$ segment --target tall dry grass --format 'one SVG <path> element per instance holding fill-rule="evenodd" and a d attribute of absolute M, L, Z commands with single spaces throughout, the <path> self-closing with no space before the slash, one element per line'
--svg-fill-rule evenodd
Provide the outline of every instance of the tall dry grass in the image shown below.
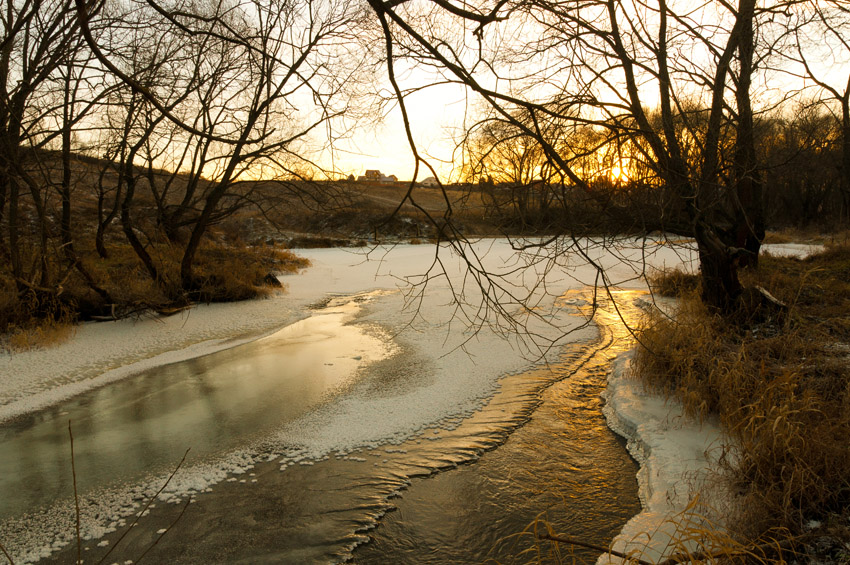
<path fill-rule="evenodd" d="M 279 285 L 273 274 L 293 272 L 308 265 L 308 261 L 285 249 L 271 245 L 249 246 L 239 241 L 224 243 L 208 241 L 200 247 L 195 264 L 195 288 L 188 292 L 181 288 L 180 273 L 181 248 L 162 242 L 153 244 L 149 249 L 159 272 L 159 280 L 153 280 L 128 245 L 112 245 L 108 259 L 102 259 L 91 249 L 80 249 L 80 259 L 87 272 L 98 285 L 107 291 L 112 301 L 108 303 L 74 270 L 70 270 L 64 257 L 57 255 L 49 258 L 50 272 L 66 273 L 62 281 L 52 285 L 52 291 L 37 289 L 19 289 L 7 269 L 0 267 L 0 350 L 18 351 L 47 346 L 63 341 L 73 334 L 73 324 L 80 320 L 101 317 L 111 318 L 171 311 L 194 302 L 217 302 L 243 300 L 263 296 Z"/>
<path fill-rule="evenodd" d="M 789 306 L 781 318 L 747 311 L 730 320 L 712 314 L 699 302 L 697 289 L 689 288 L 680 295 L 679 305 L 672 317 L 657 314 L 649 317 L 639 335 L 641 344 L 634 363 L 635 373 L 648 384 L 683 402 L 686 412 L 695 416 L 717 414 L 734 452 L 724 463 L 738 495 L 738 514 L 732 517 L 732 528 L 745 540 L 756 540 L 779 530 L 795 536 L 818 524 L 850 524 L 850 382 L 848 378 L 850 342 L 850 246 L 832 246 L 823 253 L 804 260 L 765 256 L 758 271 L 744 274 L 746 284 L 764 286 Z"/>

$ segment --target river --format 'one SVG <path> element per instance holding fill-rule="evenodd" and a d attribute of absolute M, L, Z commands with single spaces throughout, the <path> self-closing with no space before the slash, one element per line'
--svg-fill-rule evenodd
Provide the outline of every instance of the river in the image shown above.
<path fill-rule="evenodd" d="M 477 561 L 526 562 L 533 551 L 553 552 L 554 546 L 538 544 L 531 532 L 545 522 L 553 529 L 605 546 L 638 507 L 634 463 L 602 419 L 600 397 L 609 360 L 629 344 L 621 323 L 611 314 L 592 325 L 583 317 L 592 298 L 593 269 L 563 264 L 555 277 L 551 265 L 531 264 L 546 271 L 550 286 L 533 302 L 540 316 L 525 319 L 523 329 L 555 345 L 545 358 L 505 320 L 482 315 L 474 332 L 469 325 L 481 297 L 466 291 L 460 312 L 449 291 L 462 271 L 451 265 L 443 279 L 433 272 L 425 293 L 406 292 L 374 275 L 382 269 L 390 281 L 418 282 L 434 251 L 433 246 L 404 246 L 373 262 L 339 249 L 308 252 L 315 267 L 289 282 L 289 300 L 304 312 L 282 328 L 207 355 L 156 366 L 4 422 L 0 430 L 0 541 L 20 561 L 69 562 L 76 554 L 69 420 L 74 438 L 76 485 L 80 494 L 86 562 L 110 552 L 109 562 L 136 559 L 152 547 L 148 560 L 159 562 L 312 562 L 403 563 Z M 619 274 L 623 286 L 637 288 L 616 294 L 621 315 L 635 316 L 638 283 L 633 265 Z M 505 242 L 487 242 L 474 249 L 508 272 L 514 268 Z M 188 447 L 190 455 L 137 525 L 117 543 L 147 500 L 165 481 Z M 614 255 L 611 272 L 624 262 Z"/>

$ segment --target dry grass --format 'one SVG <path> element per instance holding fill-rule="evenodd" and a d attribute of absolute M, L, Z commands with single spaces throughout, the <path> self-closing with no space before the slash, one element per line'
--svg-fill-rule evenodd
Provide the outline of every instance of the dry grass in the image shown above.
<path fill-rule="evenodd" d="M 796 536 L 786 530 L 778 529 L 758 538 L 743 541 L 737 538 L 725 527 L 706 517 L 706 513 L 718 515 L 716 510 L 705 506 L 698 495 L 681 511 L 667 519 L 653 531 L 640 532 L 618 549 L 593 544 L 571 536 L 556 534 L 548 523 L 538 518 L 519 535 L 533 534 L 536 543 L 523 553 L 533 553 L 535 563 L 598 563 L 596 562 L 629 565 L 675 565 L 688 563 L 747 564 L 752 565 L 785 562 L 804 557 L 805 543 L 810 535 Z M 591 560 L 583 559 L 574 553 L 574 547 L 592 550 L 595 554 Z M 665 557 L 652 558 L 659 553 Z M 666 546 L 659 545 L 664 539 Z"/>
<path fill-rule="evenodd" d="M 225 302 L 250 299 L 267 294 L 274 288 L 268 284 L 267 277 L 272 273 L 291 273 L 309 265 L 309 260 L 298 257 L 291 251 L 273 246 L 260 246 L 256 247 L 221 245 L 207 245 L 199 250 L 195 268 L 195 276 L 198 283 L 198 287 L 192 298 L 199 301 L 210 302 Z M 179 271 L 179 265 L 176 261 L 167 263 L 166 273 L 174 278 Z"/>
<path fill-rule="evenodd" d="M 826 233 L 816 228 L 803 229 L 797 228 L 785 228 L 778 231 L 768 231 L 764 239 L 764 243 L 768 244 L 801 243 L 799 242 L 844 246 L 850 244 L 850 230 L 834 230 Z"/>
<path fill-rule="evenodd" d="M 19 351 L 58 343 L 70 336 L 75 322 L 95 316 L 120 317 L 167 310 L 193 302 L 219 302 L 249 299 L 264 295 L 273 290 L 276 281 L 272 274 L 293 272 L 308 265 L 308 261 L 297 256 L 288 250 L 273 246 L 248 246 L 240 242 L 223 243 L 207 242 L 199 250 L 195 264 L 195 289 L 187 295 L 181 288 L 179 275 L 181 254 L 180 248 L 161 243 L 149 248 L 161 278 L 153 281 L 128 245 L 112 245 L 108 259 L 101 259 L 91 250 L 81 249 L 82 264 L 98 285 L 108 292 L 114 302 L 107 304 L 76 271 L 71 271 L 54 292 L 18 290 L 7 271 L 0 269 L 0 349 Z M 53 257 L 52 272 L 61 272 L 66 268 L 61 258 Z"/>
<path fill-rule="evenodd" d="M 64 342 L 73 335 L 74 327 L 69 317 L 56 319 L 51 317 L 20 326 L 12 326 L 7 333 L 0 337 L 0 351 L 5 350 L 12 352 L 17 352 L 57 345 Z"/>
<path fill-rule="evenodd" d="M 649 277 L 649 284 L 655 294 L 666 297 L 678 297 L 691 294 L 699 290 L 700 278 L 698 274 L 688 273 L 679 269 L 673 269 L 668 271 L 661 271 Z"/>
<path fill-rule="evenodd" d="M 73 334 L 73 311 L 65 302 L 57 297 L 29 290 L 18 293 L 11 281 L 0 278 L 0 328 L 6 328 L 0 335 L 0 350 L 18 351 L 51 346 L 67 340 Z"/>
<path fill-rule="evenodd" d="M 827 523 L 837 515 L 846 520 L 850 503 L 850 382 L 847 377 L 850 346 L 850 321 L 847 314 L 850 297 L 850 247 L 834 246 L 817 256 L 802 260 L 765 256 L 757 273 L 746 273 L 747 284 L 760 284 L 789 305 L 789 313 L 780 321 L 742 315 L 732 322 L 712 315 L 703 307 L 693 289 L 685 290 L 673 319 L 658 315 L 649 319 L 639 335 L 644 346 L 636 356 L 635 370 L 647 383 L 682 401 L 687 412 L 693 415 L 718 414 L 735 453 L 725 462 L 741 498 L 734 528 L 745 540 L 754 540 L 777 530 L 797 536 L 812 519 Z"/>

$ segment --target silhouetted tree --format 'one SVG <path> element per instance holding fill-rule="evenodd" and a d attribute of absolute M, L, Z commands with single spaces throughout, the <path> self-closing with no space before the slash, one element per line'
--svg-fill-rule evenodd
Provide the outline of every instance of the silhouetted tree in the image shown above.
<path fill-rule="evenodd" d="M 663 206 L 639 219 L 645 232 L 658 230 L 695 238 L 697 242 L 705 303 L 725 312 L 733 309 L 742 290 L 737 269 L 756 260 L 764 233 L 763 192 L 754 139 L 753 79 L 764 69 L 763 61 L 778 47 L 787 31 L 783 6 L 757 7 L 755 0 L 726 3 L 659 2 L 648 3 L 625 0 L 584 0 L 554 3 L 535 0 L 454 3 L 449 0 L 433 0 L 428 9 L 443 23 L 433 27 L 418 17 L 411 2 L 369 0 L 386 40 L 389 75 L 403 108 L 403 92 L 392 70 L 398 58 L 440 67 L 446 79 L 463 84 L 501 120 L 537 143 L 552 173 L 591 196 L 595 188 L 573 155 L 563 150 L 571 133 L 591 126 L 611 145 L 629 152 L 629 166 L 641 167 L 648 181 L 664 193 Z M 603 210 L 614 221 L 634 221 L 634 210 L 614 198 Z M 694 103 L 706 111 L 690 113 Z"/>

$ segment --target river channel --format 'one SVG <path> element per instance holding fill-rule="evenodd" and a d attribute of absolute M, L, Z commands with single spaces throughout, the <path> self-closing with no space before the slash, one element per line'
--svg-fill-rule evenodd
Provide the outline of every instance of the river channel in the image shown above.
<path fill-rule="evenodd" d="M 493 378 L 505 355 L 487 341 L 449 350 L 438 356 L 429 353 L 446 338 L 425 333 L 416 340 L 398 333 L 387 317 L 401 302 L 398 292 L 376 291 L 336 297 L 315 305 L 309 316 L 263 338 L 205 356 L 154 368 L 4 424 L 0 428 L 0 541 L 20 562 L 73 562 L 76 556 L 74 482 L 78 491 L 85 530 L 80 548 L 87 562 L 125 562 L 138 559 L 166 563 L 291 563 L 351 561 L 358 563 L 526 562 L 536 555 L 572 554 L 572 550 L 538 542 L 534 533 L 547 527 L 604 546 L 639 509 L 635 464 L 602 418 L 600 397 L 610 360 L 628 346 L 627 334 L 615 316 L 599 316 L 588 326 L 580 313 L 590 299 L 587 288 L 575 288 L 559 297 L 572 313 L 575 335 L 544 363 L 517 363 Z M 617 300 L 621 315 L 634 316 L 636 291 L 623 291 Z M 457 399 L 457 410 L 429 404 L 438 392 Z M 69 420 L 74 435 L 74 481 L 71 471 Z M 168 487 L 147 507 L 147 502 L 167 479 Z M 593 551 L 574 554 L 592 563 Z M 186 461 L 168 478 L 189 447 Z M 136 526 L 134 514 L 145 512 Z"/>

